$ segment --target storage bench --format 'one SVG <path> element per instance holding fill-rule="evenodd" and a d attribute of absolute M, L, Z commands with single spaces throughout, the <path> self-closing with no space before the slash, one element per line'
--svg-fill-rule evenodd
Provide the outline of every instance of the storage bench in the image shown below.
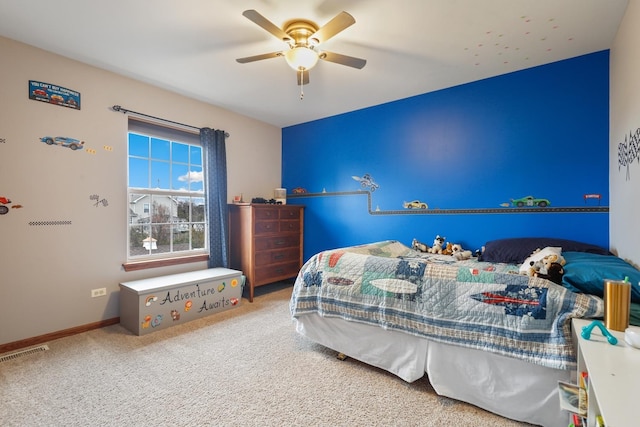
<path fill-rule="evenodd" d="M 236 307 L 240 305 L 244 281 L 244 277 L 241 271 L 224 268 L 211 268 L 211 269 L 182 273 L 120 283 L 120 323 L 136 335 L 142 335 Z"/>

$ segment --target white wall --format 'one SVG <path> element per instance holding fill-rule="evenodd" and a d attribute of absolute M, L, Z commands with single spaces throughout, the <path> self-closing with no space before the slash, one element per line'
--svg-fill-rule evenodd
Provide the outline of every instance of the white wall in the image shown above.
<path fill-rule="evenodd" d="M 0 37 L 0 55 L 3 59 L 0 76 L 0 194 L 23 206 L 0 216 L 1 255 L 0 262 L 0 345 L 119 316 L 118 299 L 118 282 L 204 268 L 206 263 L 198 263 L 125 273 L 121 264 L 126 261 L 127 205 L 126 201 L 127 157 L 126 141 L 127 115 L 109 110 L 113 105 L 199 127 L 222 128 L 232 135 L 227 140 L 228 196 L 243 193 L 245 197 L 273 197 L 273 189 L 281 186 L 281 130 L 276 127 L 203 103 Z M 45 82 L 77 91 L 81 93 L 81 110 L 75 110 L 28 99 L 28 80 Z M 44 144 L 38 140 L 45 135 L 70 137 L 84 140 L 86 149 L 77 151 Z M 108 297 L 90 298 L 90 289 L 107 287 Z M 94 194 L 108 200 L 108 206 L 95 207 L 89 197 Z M 71 221 L 71 225 L 28 225 L 39 221 Z"/>
<path fill-rule="evenodd" d="M 637 46 L 640 41 L 640 0 L 630 0 L 624 17 L 611 50 L 610 85 L 610 234 L 611 250 L 637 267 L 640 266 L 640 228 L 639 224 L 640 198 L 640 167 L 638 146 L 632 151 L 627 175 L 627 167 L 620 164 L 619 154 L 625 151 L 619 149 L 619 144 L 624 143 L 626 137 L 628 143 L 630 134 L 635 134 L 640 127 L 640 51 Z"/>

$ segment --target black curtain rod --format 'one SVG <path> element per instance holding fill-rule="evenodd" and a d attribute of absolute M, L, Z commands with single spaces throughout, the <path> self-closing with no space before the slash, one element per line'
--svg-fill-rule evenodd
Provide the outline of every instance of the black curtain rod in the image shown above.
<path fill-rule="evenodd" d="M 115 105 L 111 108 L 117 112 L 121 112 L 124 114 L 132 114 L 149 118 L 185 127 L 194 129 L 199 131 L 201 128 L 173 121 L 161 118 L 130 110 L 123 108 L 119 105 Z M 225 137 L 230 137 L 229 133 L 225 132 Z"/>

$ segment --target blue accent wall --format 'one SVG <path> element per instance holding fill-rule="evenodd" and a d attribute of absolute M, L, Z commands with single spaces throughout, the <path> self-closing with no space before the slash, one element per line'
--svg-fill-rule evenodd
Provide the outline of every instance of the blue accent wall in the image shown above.
<path fill-rule="evenodd" d="M 550 236 L 583 241 L 609 248 L 608 231 L 609 50 L 579 57 L 450 88 L 282 129 L 282 184 L 291 195 L 293 188 L 304 188 L 308 194 L 289 197 L 287 203 L 305 205 L 305 260 L 320 250 L 395 238 L 409 246 L 413 237 L 430 245 L 437 233 L 473 251 L 492 239 L 522 236 Z M 530 195 L 550 200 L 552 208 L 515 210 L 511 200 Z M 417 199 L 426 202 L 430 208 L 421 213 L 403 208 L 403 202 Z M 372 191 L 355 179 L 369 173 L 378 186 Z M 585 194 L 599 194 L 601 199 L 585 198 Z"/>

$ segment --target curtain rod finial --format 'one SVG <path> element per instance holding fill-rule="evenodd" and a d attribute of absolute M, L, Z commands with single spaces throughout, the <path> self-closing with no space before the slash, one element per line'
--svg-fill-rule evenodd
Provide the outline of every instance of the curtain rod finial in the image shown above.
<path fill-rule="evenodd" d="M 111 108 L 115 111 L 121 111 L 121 106 L 119 105 L 115 105 Z"/>

